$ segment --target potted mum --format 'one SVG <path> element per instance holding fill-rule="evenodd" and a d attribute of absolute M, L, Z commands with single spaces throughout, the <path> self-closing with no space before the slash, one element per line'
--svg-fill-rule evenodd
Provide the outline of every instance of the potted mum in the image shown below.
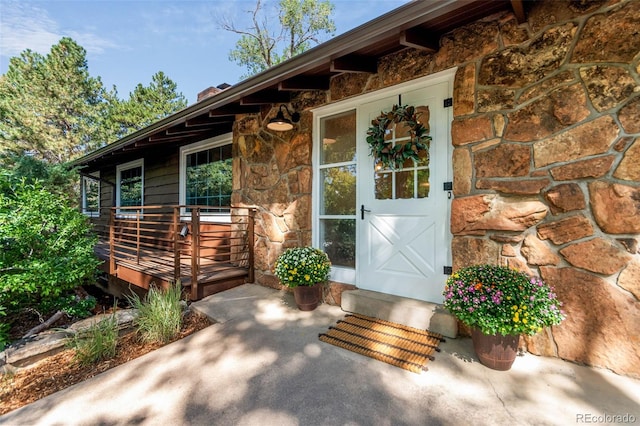
<path fill-rule="evenodd" d="M 324 282 L 328 279 L 331 264 L 327 254 L 320 250 L 312 247 L 296 247 L 285 250 L 278 258 L 274 267 L 274 272 L 282 284 L 293 289 L 295 301 L 299 309 L 305 311 L 310 311 L 315 309 L 319 303 L 320 295 L 320 283 Z"/>
<path fill-rule="evenodd" d="M 463 323 L 471 328 L 474 349 L 481 363 L 496 370 L 508 370 L 515 359 L 520 334 L 532 335 L 549 326 L 560 324 L 565 315 L 561 309 L 562 303 L 558 301 L 555 292 L 538 277 L 529 277 L 523 272 L 503 266 L 481 264 L 463 268 L 448 277 L 444 291 L 444 306 Z"/>

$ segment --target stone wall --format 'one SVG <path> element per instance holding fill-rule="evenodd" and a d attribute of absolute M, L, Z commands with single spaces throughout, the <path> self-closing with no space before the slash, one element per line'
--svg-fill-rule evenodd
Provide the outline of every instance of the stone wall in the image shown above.
<path fill-rule="evenodd" d="M 562 325 L 525 340 L 528 351 L 610 369 L 619 373 L 640 378 L 640 31 L 640 1 L 601 1 L 536 1 L 527 12 L 528 22 L 519 25 L 512 14 L 499 14 L 465 26 L 441 37 L 439 50 L 435 55 L 411 49 L 380 59 L 377 74 L 343 74 L 333 78 L 329 93 L 309 93 L 296 99 L 298 110 L 376 90 L 457 66 L 454 88 L 454 120 L 452 124 L 454 191 L 451 220 L 453 267 L 483 262 L 507 264 L 541 276 L 558 291 L 568 318 Z M 311 243 L 311 114 L 305 113 L 297 131 L 278 135 L 265 130 L 266 121 L 277 113 L 274 107 L 260 116 L 248 116 L 238 122 L 235 130 L 234 203 L 259 206 L 256 251 L 257 282 L 272 286 L 279 285 L 269 271 L 283 247 Z"/>

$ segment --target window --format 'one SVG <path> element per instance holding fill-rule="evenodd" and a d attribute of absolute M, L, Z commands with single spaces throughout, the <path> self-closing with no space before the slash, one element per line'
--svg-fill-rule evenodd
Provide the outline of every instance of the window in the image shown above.
<path fill-rule="evenodd" d="M 428 149 L 430 144 L 427 144 L 427 150 L 419 152 L 419 157 L 418 162 L 408 158 L 403 165 L 402 170 L 392 170 L 388 168 L 382 168 L 380 163 L 376 164 L 375 177 L 375 195 L 376 199 L 404 199 L 427 198 L 429 195 L 430 185 L 429 180 L 430 174 Z M 404 123 L 390 125 L 387 136 L 384 139 L 391 142 L 393 146 L 406 143 L 409 138 L 408 133 L 409 127 Z M 418 106 L 417 109 L 420 114 L 420 120 L 428 125 L 429 121 L 429 110 L 427 106 Z"/>
<path fill-rule="evenodd" d="M 349 111 L 320 119 L 320 139 L 322 148 L 320 153 L 319 170 L 319 240 L 320 246 L 328 255 L 333 265 L 338 267 L 355 268 L 356 222 L 356 111 Z"/>
<path fill-rule="evenodd" d="M 82 176 L 82 213 L 90 217 L 100 217 L 100 173 L 96 172 L 88 176 Z"/>
<path fill-rule="evenodd" d="M 210 209 L 203 209 L 203 213 L 228 215 L 231 203 L 232 185 L 232 147 L 230 134 L 200 142 L 181 148 L 180 155 L 180 204 L 187 205 L 210 206 Z M 186 211 L 191 210 L 186 207 Z"/>
<path fill-rule="evenodd" d="M 144 170 L 143 159 L 138 160 L 117 166 L 116 171 L 117 176 L 116 189 L 116 203 L 117 207 L 137 206 L 143 206 L 144 176 Z"/>

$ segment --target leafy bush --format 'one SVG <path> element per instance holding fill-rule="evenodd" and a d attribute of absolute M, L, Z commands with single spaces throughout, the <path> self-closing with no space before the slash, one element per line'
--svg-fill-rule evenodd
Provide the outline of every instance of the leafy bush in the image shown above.
<path fill-rule="evenodd" d="M 167 343 L 177 335 L 181 330 L 183 319 L 183 310 L 181 302 L 182 287 L 179 282 L 164 291 L 153 286 L 149 290 L 144 301 L 136 294 L 128 298 L 130 304 L 140 311 L 135 321 L 136 326 L 142 337 L 145 342 L 152 342 Z"/>
<path fill-rule="evenodd" d="M 278 258 L 274 268 L 274 272 L 282 284 L 289 287 L 306 286 L 311 286 L 317 283 L 326 281 L 328 279 L 331 265 L 330 261 L 326 253 L 318 249 L 311 247 L 296 247 L 285 250 Z"/>
<path fill-rule="evenodd" d="M 115 356 L 118 339 L 118 326 L 115 312 L 100 321 L 95 323 L 85 331 L 75 333 L 69 345 L 76 350 L 75 358 L 81 365 L 87 365 L 95 363 L 102 360 L 111 358 Z"/>
<path fill-rule="evenodd" d="M 94 277 L 100 261 L 95 257 L 93 249 L 96 239 L 86 218 L 75 208 L 71 207 L 69 200 L 64 196 L 45 187 L 37 180 L 31 183 L 24 179 L 17 180 L 8 172 L 0 173 L 0 312 L 4 308 L 9 315 L 25 306 L 36 306 L 43 301 L 57 298 Z"/>
<path fill-rule="evenodd" d="M 458 270 L 447 279 L 443 294 L 445 298 L 444 305 L 451 313 L 468 326 L 477 328 L 485 334 L 517 335 L 522 334 L 534 335 L 544 327 L 561 324 L 565 316 L 561 309 L 562 304 L 557 298 L 553 288 L 548 287 L 539 277 L 528 277 L 525 273 L 505 266 L 487 265 L 473 265 Z"/>

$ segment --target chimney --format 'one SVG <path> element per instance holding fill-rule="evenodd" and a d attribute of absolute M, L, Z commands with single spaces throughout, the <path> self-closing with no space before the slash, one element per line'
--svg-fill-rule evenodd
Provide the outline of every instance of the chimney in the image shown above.
<path fill-rule="evenodd" d="M 198 93 L 197 98 L 197 102 L 201 102 L 200 101 L 211 97 L 217 94 L 231 86 L 231 85 L 227 84 L 226 82 L 215 87 L 210 87 Z"/>
<path fill-rule="evenodd" d="M 220 92 L 221 90 L 215 87 L 210 87 L 198 93 L 197 97 L 197 101 L 199 102 L 204 99 L 211 97 Z"/>

